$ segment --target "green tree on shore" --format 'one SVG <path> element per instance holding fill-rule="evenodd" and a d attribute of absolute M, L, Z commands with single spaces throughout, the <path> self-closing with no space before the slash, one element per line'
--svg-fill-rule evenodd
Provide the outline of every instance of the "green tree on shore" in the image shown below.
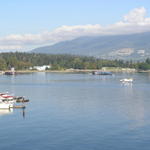
<path fill-rule="evenodd" d="M 62 55 L 60 54 L 56 55 L 44 54 L 28 53 L 24 53 L 18 52 L 14 53 L 10 52 L 12 53 L 0 53 L 0 70 L 7 70 L 11 68 L 11 67 L 15 67 L 16 70 L 20 70 L 29 69 L 29 67 L 45 65 L 51 65 L 53 70 L 60 70 L 72 68 L 77 69 L 100 69 L 103 67 L 113 67 L 130 68 L 134 68 L 142 70 L 149 70 L 150 68 L 150 58 L 148 58 L 143 62 L 134 62 L 132 61 L 114 60 L 98 59 L 94 57 L 81 56 L 71 55 Z"/>

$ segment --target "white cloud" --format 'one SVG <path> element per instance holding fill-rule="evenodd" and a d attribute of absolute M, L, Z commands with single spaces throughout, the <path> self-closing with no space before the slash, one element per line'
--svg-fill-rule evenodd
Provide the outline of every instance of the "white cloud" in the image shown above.
<path fill-rule="evenodd" d="M 143 7 L 139 8 L 136 8 L 130 12 L 128 12 L 130 13 L 124 16 L 124 21 L 128 23 L 139 24 L 143 23 L 141 24 L 146 23 L 145 17 L 146 15 L 146 9 Z"/>
<path fill-rule="evenodd" d="M 123 18 L 123 20 L 108 26 L 101 26 L 100 24 L 90 25 L 92 24 L 85 25 L 67 26 L 65 25 L 58 28 L 52 31 L 48 31 L 37 34 L 24 34 L 22 35 L 18 34 L 14 34 L 3 37 L 0 37 L 0 50 L 10 49 L 14 50 L 14 49 L 18 50 L 23 49 L 29 49 L 43 45 L 48 45 L 53 44 L 60 41 L 69 40 L 82 36 L 106 35 L 112 35 L 125 34 L 138 33 L 143 32 L 150 31 L 150 18 L 146 17 L 147 11 L 146 13 L 146 8 L 142 7 L 140 8 L 136 8 L 132 10 L 126 15 Z"/>
<path fill-rule="evenodd" d="M 8 45 L 3 45 L 1 46 L 0 44 L 0 50 L 17 50 L 21 49 L 19 50 L 23 49 L 23 47 L 19 45 L 13 45 L 15 46 L 12 45 L 8 46 L 10 45 L 6 46 Z"/>

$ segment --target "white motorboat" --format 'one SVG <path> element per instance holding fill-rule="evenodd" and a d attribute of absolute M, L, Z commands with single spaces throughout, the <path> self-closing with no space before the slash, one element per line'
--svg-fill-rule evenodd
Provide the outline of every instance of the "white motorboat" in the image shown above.
<path fill-rule="evenodd" d="M 24 103 L 25 102 L 29 102 L 29 100 L 28 99 L 24 99 L 24 97 L 17 97 L 9 95 L 5 93 L 0 93 L 0 109 L 6 109 L 15 108 L 13 107 L 18 108 L 22 108 L 26 107 L 23 105 L 19 106 L 15 106 L 14 104 L 20 102 Z"/>
<path fill-rule="evenodd" d="M 7 94 L 1 93 L 0 94 L 0 99 L 4 99 L 13 100 L 15 98 L 12 96 Z"/>
<path fill-rule="evenodd" d="M 119 80 L 124 83 L 132 83 L 133 82 L 133 78 L 126 78 Z"/>
<path fill-rule="evenodd" d="M 15 103 L 16 101 L 15 97 L 13 96 L 11 96 L 6 94 L 0 93 L 0 101 L 7 102 Z"/>

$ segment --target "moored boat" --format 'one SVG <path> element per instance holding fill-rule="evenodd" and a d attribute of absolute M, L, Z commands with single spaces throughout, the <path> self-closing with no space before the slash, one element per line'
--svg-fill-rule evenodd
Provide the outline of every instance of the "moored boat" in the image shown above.
<path fill-rule="evenodd" d="M 112 73 L 111 72 L 101 71 L 93 71 L 92 74 L 95 75 L 112 75 Z"/>
<path fill-rule="evenodd" d="M 29 102 L 29 100 L 24 98 L 25 97 L 18 97 L 9 95 L 5 93 L 0 93 L 0 109 L 4 109 L 15 108 L 23 108 L 26 106 L 22 105 L 24 106 L 20 105 L 22 106 L 15 105 L 17 106 L 13 105 L 17 102 L 23 102 L 21 103 Z"/>
<path fill-rule="evenodd" d="M 15 69 L 13 66 L 10 71 L 7 71 L 3 74 L 8 75 L 15 75 L 16 74 Z"/>
<path fill-rule="evenodd" d="M 120 81 L 125 83 L 129 82 L 127 83 L 132 83 L 133 81 L 133 79 L 131 78 L 123 78 L 125 79 L 121 79 Z"/>
<path fill-rule="evenodd" d="M 10 71 L 8 71 L 3 74 L 7 75 L 15 75 L 17 73 Z"/>

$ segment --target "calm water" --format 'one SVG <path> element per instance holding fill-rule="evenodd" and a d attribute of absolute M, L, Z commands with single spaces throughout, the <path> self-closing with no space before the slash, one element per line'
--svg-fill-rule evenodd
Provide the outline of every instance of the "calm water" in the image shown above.
<path fill-rule="evenodd" d="M 16 95 L 24 96 L 30 99 L 30 103 L 28 103 L 24 113 L 22 110 L 4 111 L 0 110 L 0 150 L 70 150 L 150 150 L 150 74 L 145 73 L 133 74 L 116 74 L 113 76 L 95 76 L 87 74 L 66 74 L 44 73 L 35 73 L 35 74 L 11 76 L 0 76 L 0 91 L 4 92 L 8 91 Z M 133 77 L 135 80 L 132 85 L 123 85 L 118 81 L 125 77 Z"/>

